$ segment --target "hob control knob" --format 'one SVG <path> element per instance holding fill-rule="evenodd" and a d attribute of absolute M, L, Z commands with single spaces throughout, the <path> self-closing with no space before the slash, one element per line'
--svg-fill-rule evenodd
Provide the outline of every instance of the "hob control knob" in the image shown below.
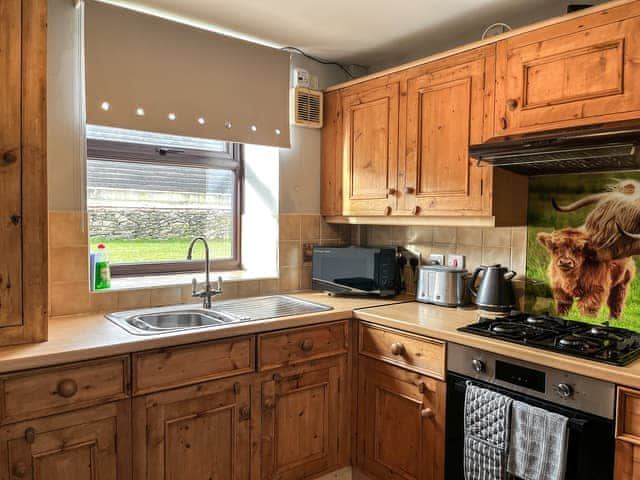
<path fill-rule="evenodd" d="M 565 383 L 561 383 L 556 386 L 558 395 L 563 398 L 568 398 L 572 396 L 574 392 L 573 393 L 573 388 L 569 385 Z"/>
<path fill-rule="evenodd" d="M 485 371 L 485 363 L 481 360 L 477 359 L 473 359 L 472 362 L 473 367 L 476 372 L 481 373 Z"/>

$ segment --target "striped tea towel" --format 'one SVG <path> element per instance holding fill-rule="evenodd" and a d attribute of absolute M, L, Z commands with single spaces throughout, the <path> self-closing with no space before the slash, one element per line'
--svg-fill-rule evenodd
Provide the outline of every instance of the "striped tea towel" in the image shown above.
<path fill-rule="evenodd" d="M 465 404 L 464 433 L 464 472 L 466 480 L 504 480 L 506 476 L 506 461 L 509 436 L 509 424 L 512 399 L 501 394 L 469 384 L 466 389 Z"/>
<path fill-rule="evenodd" d="M 509 473 L 524 480 L 563 480 L 565 472 L 568 436 L 567 424 L 569 420 L 565 417 L 515 400 L 512 409 L 510 440 L 507 468 Z"/>

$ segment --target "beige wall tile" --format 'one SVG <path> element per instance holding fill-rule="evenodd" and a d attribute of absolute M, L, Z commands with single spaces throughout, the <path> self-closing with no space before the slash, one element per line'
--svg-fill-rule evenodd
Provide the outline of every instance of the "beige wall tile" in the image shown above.
<path fill-rule="evenodd" d="M 456 230 L 456 237 L 458 245 L 474 246 L 482 246 L 483 242 L 483 232 L 482 228 L 466 227 L 458 227 Z"/>
<path fill-rule="evenodd" d="M 317 240 L 321 238 L 320 232 L 320 228 L 321 218 L 319 215 L 302 215 L 301 220 L 301 229 L 302 240 Z"/>
<path fill-rule="evenodd" d="M 512 228 L 511 237 L 511 245 L 513 249 L 518 247 L 522 248 L 526 250 L 527 244 L 527 226 L 523 227 L 516 227 Z"/>
<path fill-rule="evenodd" d="M 301 270 L 300 289 L 303 290 L 311 290 L 312 276 L 312 265 L 304 265 Z"/>
<path fill-rule="evenodd" d="M 50 297 L 51 315 L 54 316 L 76 314 L 89 312 L 91 309 L 91 299 L 89 289 L 88 282 L 83 281 L 81 282 L 64 282 L 52 283 L 50 289 Z"/>
<path fill-rule="evenodd" d="M 474 246 L 458 245 L 456 249 L 456 253 L 465 256 L 465 268 L 470 271 L 472 271 L 476 268 L 482 264 L 482 254 L 483 250 L 482 247 Z"/>
<path fill-rule="evenodd" d="M 88 257 L 89 253 L 88 248 L 86 244 L 82 246 L 54 247 L 49 249 L 49 254 L 50 276 L 51 282 L 85 282 L 85 286 L 89 284 L 89 264 Z"/>
<path fill-rule="evenodd" d="M 295 291 L 300 289 L 300 275 L 301 269 L 297 267 L 284 267 L 280 269 L 279 278 L 278 291 L 282 292 L 286 292 Z"/>
<path fill-rule="evenodd" d="M 260 295 L 270 295 L 278 292 L 279 279 L 264 279 L 260 281 Z"/>
<path fill-rule="evenodd" d="M 499 228 L 487 228 L 483 229 L 483 245 L 486 247 L 509 247 L 511 244 L 511 228 L 505 227 Z"/>
<path fill-rule="evenodd" d="M 223 293 L 212 298 L 212 302 L 227 300 L 238 298 L 238 282 L 225 282 L 223 285 Z"/>
<path fill-rule="evenodd" d="M 456 237 L 456 227 L 433 227 L 433 243 L 444 244 L 457 244 Z"/>
<path fill-rule="evenodd" d="M 433 227 L 429 226 L 411 226 L 409 227 L 401 227 L 405 229 L 404 236 L 408 244 L 429 244 L 433 242 Z"/>
<path fill-rule="evenodd" d="M 298 241 L 281 241 L 279 244 L 279 263 L 280 267 L 298 267 L 302 262 L 302 252 L 301 243 Z"/>
<path fill-rule="evenodd" d="M 153 306 L 161 306 L 174 305 L 182 303 L 182 291 L 181 287 L 169 287 L 165 288 L 156 288 L 151 290 L 150 305 Z"/>
<path fill-rule="evenodd" d="M 292 214 L 283 214 L 279 216 L 279 237 L 280 241 L 285 240 L 301 240 L 301 216 Z"/>
<path fill-rule="evenodd" d="M 506 267 L 510 268 L 510 249 L 505 247 L 485 247 L 483 250 L 483 258 L 482 263 L 485 265 L 499 264 Z"/>
<path fill-rule="evenodd" d="M 320 226 L 320 238 L 323 240 L 339 240 L 344 231 L 342 228 L 342 225 L 328 223 L 321 219 Z"/>
<path fill-rule="evenodd" d="M 198 298 L 193 297 L 192 294 L 192 286 L 190 285 L 186 285 L 181 287 L 181 303 L 188 304 L 202 303 L 202 300 Z"/>
<path fill-rule="evenodd" d="M 118 310 L 117 301 L 117 292 L 109 291 L 90 292 L 91 311 L 96 312 L 112 312 Z"/>
<path fill-rule="evenodd" d="M 394 243 L 392 227 L 388 226 L 369 226 L 367 229 L 367 246 L 382 246 L 391 245 Z"/>
<path fill-rule="evenodd" d="M 117 292 L 117 297 L 118 310 L 125 310 L 150 307 L 151 303 L 151 289 L 140 289 L 138 290 L 129 290 Z"/>
<path fill-rule="evenodd" d="M 446 256 L 456 253 L 456 244 L 443 244 L 433 243 L 431 254 L 441 254 L 445 255 L 445 263 L 446 261 Z"/>
<path fill-rule="evenodd" d="M 518 246 L 519 247 L 512 247 L 511 252 L 511 268 L 519 274 L 526 275 L 526 249 L 522 247 Z"/>
<path fill-rule="evenodd" d="M 84 232 L 82 226 L 82 218 L 84 214 L 80 212 L 73 212 L 51 211 L 49 214 L 49 247 L 56 247 L 79 246 L 88 246 L 87 222 L 84 222 Z"/>
<path fill-rule="evenodd" d="M 257 280 L 253 281 L 249 281 L 237 282 L 238 296 L 242 298 L 258 296 L 260 295 L 260 281 Z"/>

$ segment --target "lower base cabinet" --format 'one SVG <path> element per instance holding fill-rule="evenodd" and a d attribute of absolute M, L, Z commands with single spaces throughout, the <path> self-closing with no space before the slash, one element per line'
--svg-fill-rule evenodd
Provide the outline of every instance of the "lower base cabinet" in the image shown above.
<path fill-rule="evenodd" d="M 262 375 L 261 386 L 261 449 L 260 478 L 264 480 L 297 480 L 310 477 L 339 467 L 340 449 L 346 447 L 348 439 L 341 440 L 342 426 L 348 421 L 343 408 L 347 405 L 346 390 L 343 385 L 346 366 L 345 355 L 335 359 L 307 363 L 294 368 L 280 369 L 274 372 Z"/>
<path fill-rule="evenodd" d="M 617 439 L 616 444 L 616 450 L 615 469 L 614 480 L 634 480 L 640 478 L 640 445 L 637 445 L 623 441 Z"/>
<path fill-rule="evenodd" d="M 106 480 L 127 479 L 131 477 L 130 462 L 130 403 L 128 399 L 118 402 L 30 421 L 5 426 L 0 429 L 0 480 L 22 479 L 37 480 Z"/>
<path fill-rule="evenodd" d="M 174 480 L 246 480 L 250 479 L 251 453 L 251 412 L 252 376 L 247 376 L 209 382 L 136 398 L 133 402 L 134 462 L 134 479 L 139 480 L 169 479 Z"/>
<path fill-rule="evenodd" d="M 357 448 L 357 464 L 360 469 L 377 480 L 444 480 L 444 460 L 446 383 L 441 381 L 375 360 L 360 355 L 359 359 L 357 411 L 358 415 Z"/>

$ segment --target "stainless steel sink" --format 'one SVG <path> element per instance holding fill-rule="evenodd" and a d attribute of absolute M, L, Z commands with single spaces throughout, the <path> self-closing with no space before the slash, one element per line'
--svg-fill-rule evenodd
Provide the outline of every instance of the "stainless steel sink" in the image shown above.
<path fill-rule="evenodd" d="M 234 324 L 330 310 L 331 307 L 283 295 L 274 295 L 265 297 L 255 297 L 214 303 L 211 309 L 206 309 L 189 305 L 184 305 L 110 313 L 105 317 L 131 333 L 139 335 L 151 335 L 196 329 L 213 328 Z"/>

